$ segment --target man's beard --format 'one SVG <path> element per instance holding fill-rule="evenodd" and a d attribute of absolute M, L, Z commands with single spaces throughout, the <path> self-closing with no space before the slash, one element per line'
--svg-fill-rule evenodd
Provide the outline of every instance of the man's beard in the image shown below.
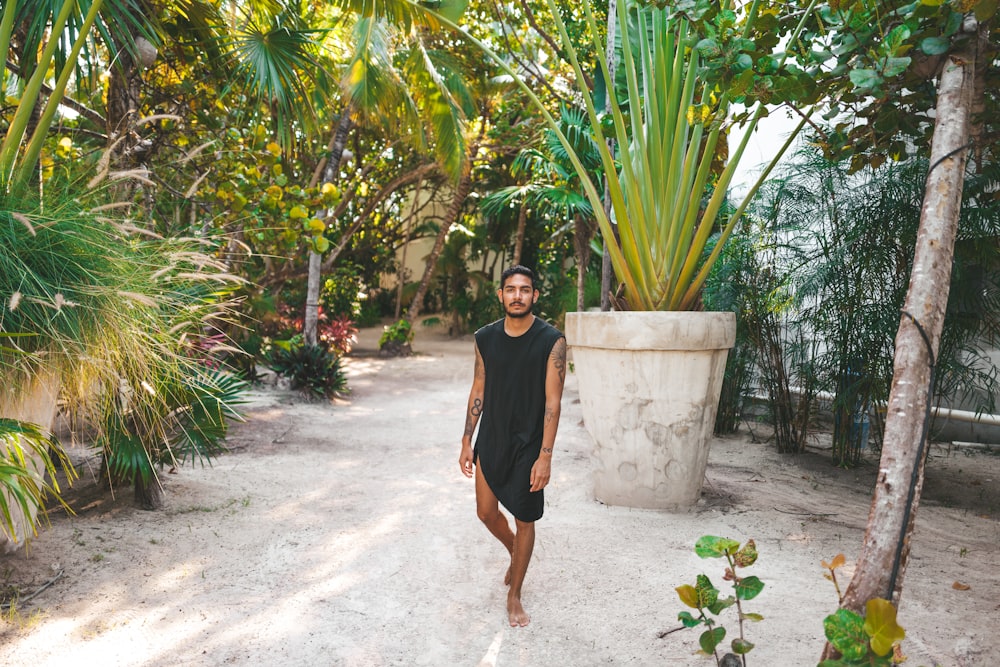
<path fill-rule="evenodd" d="M 532 310 L 533 302 L 527 305 L 523 312 L 512 312 L 511 307 L 506 305 L 504 309 L 506 316 L 514 319 L 518 319 L 526 317 L 532 314 Z M 525 304 L 519 304 L 523 306 Z"/>

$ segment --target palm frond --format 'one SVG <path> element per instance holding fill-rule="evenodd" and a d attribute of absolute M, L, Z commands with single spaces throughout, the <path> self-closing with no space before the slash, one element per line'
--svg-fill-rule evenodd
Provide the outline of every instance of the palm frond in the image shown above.
<path fill-rule="evenodd" d="M 58 466 L 65 470 L 69 483 L 75 478 L 75 470 L 60 445 L 36 425 L 0 416 L 0 534 L 19 541 L 29 536 L 17 534 L 19 520 L 13 509 L 18 508 L 24 518 L 45 516 L 38 512 L 48 495 L 53 495 L 62 502 L 56 474 Z M 29 523 L 23 527 L 35 534 L 36 522 Z"/>

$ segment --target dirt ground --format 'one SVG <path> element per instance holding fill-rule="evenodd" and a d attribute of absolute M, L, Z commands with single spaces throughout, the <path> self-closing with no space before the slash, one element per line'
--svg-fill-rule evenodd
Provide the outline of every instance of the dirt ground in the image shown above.
<path fill-rule="evenodd" d="M 532 625 L 512 630 L 504 614 L 506 554 L 475 517 L 473 484 L 459 473 L 457 459 L 473 359 L 471 337 L 458 340 L 418 330 L 412 358 L 382 359 L 369 355 L 379 332 L 364 331 L 358 355 L 347 361 L 352 394 L 344 400 L 314 403 L 275 388 L 254 391 L 245 423 L 235 425 L 227 442 L 232 450 L 208 467 L 189 466 L 164 476 L 168 507 L 155 513 L 136 509 L 125 489 L 113 500 L 90 482 L 74 486 L 75 518 L 57 511 L 27 552 L 0 558 L 0 587 L 19 589 L 22 600 L 0 620 L 0 666 L 404 665 L 469 666 L 711 665 L 715 661 L 697 655 L 697 630 L 668 633 L 683 608 L 673 589 L 704 572 L 722 585 L 720 561 L 702 561 L 691 550 L 698 537 L 709 534 L 756 541 L 761 557 L 752 570 L 767 586 L 747 607 L 766 619 L 747 628 L 748 639 L 756 644 L 747 664 L 779 667 L 817 664 L 823 641 L 822 619 L 836 608 L 836 594 L 819 563 L 844 552 L 850 567 L 859 549 L 868 512 L 875 462 L 850 471 L 833 468 L 821 447 L 796 457 L 784 457 L 744 433 L 714 441 L 703 498 L 692 511 L 667 513 L 604 506 L 594 500 L 590 484 L 589 437 L 583 427 L 574 375 L 569 375 L 552 476 L 523 597 Z M 910 666 L 975 666 L 1000 664 L 998 544 L 1000 540 L 1000 457 L 985 451 L 937 445 L 933 448 L 898 620 L 908 633 L 903 645 Z M 723 624 L 735 631 L 732 615 Z"/>

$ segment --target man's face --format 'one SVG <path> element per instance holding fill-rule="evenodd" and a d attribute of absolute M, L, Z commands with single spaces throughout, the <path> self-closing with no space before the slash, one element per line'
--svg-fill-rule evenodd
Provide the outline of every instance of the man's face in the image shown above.
<path fill-rule="evenodd" d="M 519 274 L 513 274 L 506 282 L 502 288 L 497 292 L 507 317 L 518 318 L 525 317 L 530 314 L 538 295 L 538 291 L 533 289 L 531 280 L 526 276 Z"/>

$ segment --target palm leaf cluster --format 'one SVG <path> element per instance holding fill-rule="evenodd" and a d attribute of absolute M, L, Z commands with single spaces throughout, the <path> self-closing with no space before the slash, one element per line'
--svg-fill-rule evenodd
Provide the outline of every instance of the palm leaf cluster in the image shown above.
<path fill-rule="evenodd" d="M 74 476 L 73 467 L 57 444 L 46 433 L 36 426 L 0 416 L 0 535 L 25 537 L 19 534 L 19 516 L 32 517 L 37 515 L 48 495 L 58 496 L 60 489 L 57 477 L 57 468 L 65 470 L 70 482 Z"/>

